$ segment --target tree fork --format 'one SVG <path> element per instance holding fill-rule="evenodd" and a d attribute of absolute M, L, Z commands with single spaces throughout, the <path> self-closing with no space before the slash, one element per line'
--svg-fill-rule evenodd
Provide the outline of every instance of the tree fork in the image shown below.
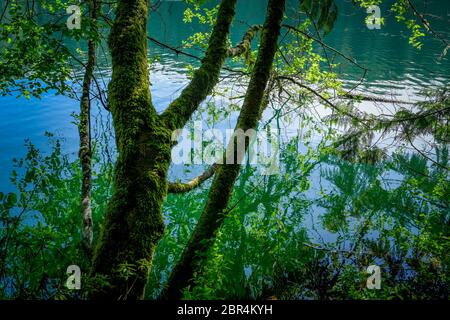
<path fill-rule="evenodd" d="M 93 231 L 92 208 L 91 203 L 92 181 L 91 165 L 92 163 L 91 133 L 90 122 L 91 104 L 90 93 L 96 59 L 96 44 L 95 39 L 88 38 L 88 60 L 85 69 L 82 90 L 82 95 L 80 105 L 80 114 L 79 135 L 80 141 L 79 156 L 81 164 L 82 175 L 81 194 L 82 237 L 82 245 L 89 257 L 92 252 Z M 93 24 L 95 25 L 100 6 L 97 0 L 89 0 L 89 14 Z M 93 32 L 97 32 L 96 27 L 93 25 Z"/>
<path fill-rule="evenodd" d="M 109 39 L 112 57 L 112 77 L 109 87 L 109 101 L 115 130 L 118 155 L 114 176 L 113 193 L 107 208 L 100 238 L 94 254 L 91 275 L 95 284 L 90 294 L 93 299 L 142 299 L 155 246 L 162 236 L 164 229 L 162 206 L 168 190 L 167 174 L 171 160 L 172 134 L 173 126 L 179 125 L 182 127 L 218 82 L 219 74 L 227 53 L 226 46 L 231 23 L 235 14 L 236 0 L 222 0 L 217 20 L 210 38 L 209 47 L 200 67 L 196 72 L 191 82 L 178 99 L 173 102 L 162 116 L 158 116 L 151 100 L 147 58 L 147 0 L 120 0 L 117 5 L 116 14 Z"/>

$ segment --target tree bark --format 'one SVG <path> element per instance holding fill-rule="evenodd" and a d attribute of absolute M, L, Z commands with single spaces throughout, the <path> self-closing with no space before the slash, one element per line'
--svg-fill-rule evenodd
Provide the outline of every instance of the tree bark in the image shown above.
<path fill-rule="evenodd" d="M 219 165 L 213 181 L 206 205 L 192 236 L 189 241 L 179 261 L 172 272 L 166 288 L 161 296 L 168 299 L 180 299 L 182 295 L 182 290 L 192 284 L 193 276 L 204 262 L 205 254 L 210 247 L 226 216 L 226 209 L 232 194 L 233 187 L 241 168 L 242 159 L 245 154 L 236 152 L 234 139 L 227 147 L 227 155 L 232 154 L 237 161 L 233 164 Z M 256 64 L 254 68 L 244 101 L 242 109 L 237 122 L 236 129 L 241 129 L 245 131 L 249 129 L 255 129 L 262 113 L 264 93 L 268 84 L 276 51 L 278 47 L 278 42 L 285 5 L 285 0 L 269 0 L 266 19 L 262 33 L 260 47 Z M 197 252 L 204 253 L 198 256 Z M 247 142 L 244 148 L 248 148 Z"/>

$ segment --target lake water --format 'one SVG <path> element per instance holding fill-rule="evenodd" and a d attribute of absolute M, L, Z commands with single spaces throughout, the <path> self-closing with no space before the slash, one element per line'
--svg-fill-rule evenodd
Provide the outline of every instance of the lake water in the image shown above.
<path fill-rule="evenodd" d="M 337 1 L 340 11 L 337 22 L 332 32 L 325 38 L 325 42 L 338 50 L 355 59 L 369 70 L 362 88 L 368 93 L 386 96 L 394 96 L 399 99 L 411 101 L 419 99 L 418 92 L 427 87 L 449 83 L 450 73 L 450 56 L 441 57 L 442 47 L 440 41 L 429 37 L 424 40 L 424 46 L 420 51 L 408 44 L 408 32 L 405 27 L 397 24 L 393 16 L 387 12 L 386 6 L 381 8 L 385 23 L 380 30 L 369 30 L 364 23 L 365 12 L 354 8 L 349 1 Z M 11 190 L 9 179 L 13 158 L 23 156 L 25 149 L 23 145 L 24 139 L 29 139 L 42 151 L 48 150 L 47 139 L 44 134 L 47 130 L 64 140 L 63 147 L 66 152 L 76 156 L 78 149 L 78 133 L 71 114 L 79 111 L 79 103 L 75 100 L 46 93 L 41 99 L 18 99 L 9 96 L 0 98 L 0 190 L 4 192 Z M 162 58 L 155 65 L 151 77 L 153 101 L 158 110 L 163 110 L 179 93 L 188 80 L 185 74 L 185 63 L 192 60 L 151 44 L 150 55 L 158 55 Z M 182 41 L 195 31 L 207 29 L 196 24 L 188 25 L 182 22 L 184 3 L 176 1 L 166 1 L 161 3 L 157 13 L 151 15 L 148 29 L 151 36 L 174 47 L 179 47 Z M 232 40 L 236 44 L 247 27 L 242 21 L 249 24 L 262 23 L 265 12 L 266 1 L 256 0 L 239 1 L 237 20 L 233 25 Z M 449 21 L 450 17 L 450 3 L 446 1 L 427 1 L 426 7 L 419 6 L 427 15 L 434 29 L 448 39 L 450 35 Z M 346 62 L 340 69 L 342 79 L 348 87 L 357 83 L 362 74 L 361 70 Z M 108 59 L 103 59 L 99 71 L 109 75 Z M 288 14 L 295 13 L 297 1 L 288 1 Z M 107 111 L 94 108 L 94 114 L 100 113 L 107 119 Z M 190 51 L 200 57 L 202 52 Z M 362 104 L 362 108 L 371 106 Z"/>

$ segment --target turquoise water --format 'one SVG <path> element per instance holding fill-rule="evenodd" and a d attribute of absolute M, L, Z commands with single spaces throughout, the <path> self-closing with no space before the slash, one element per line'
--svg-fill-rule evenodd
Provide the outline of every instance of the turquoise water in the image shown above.
<path fill-rule="evenodd" d="M 338 20 L 332 32 L 325 38 L 325 42 L 358 61 L 362 65 L 369 69 L 362 87 L 364 91 L 385 96 L 394 96 L 399 99 L 411 101 L 419 99 L 418 92 L 426 87 L 448 83 L 450 76 L 450 57 L 441 57 L 442 45 L 438 40 L 428 37 L 422 50 L 414 49 L 408 42 L 408 31 L 404 27 L 397 24 L 392 16 L 387 14 L 386 8 L 382 6 L 382 14 L 385 18 L 386 24 L 379 30 L 369 30 L 364 23 L 365 11 L 355 9 L 349 1 L 338 1 L 340 11 Z M 9 96 L 0 98 L 0 191 L 10 191 L 9 174 L 12 168 L 12 159 L 23 155 L 25 151 L 23 145 L 24 139 L 29 139 L 42 151 L 48 150 L 46 131 L 54 133 L 58 138 L 63 139 L 64 150 L 75 157 L 78 150 L 78 134 L 71 115 L 78 112 L 79 103 L 75 100 L 49 93 L 38 99 L 24 100 Z M 160 61 L 155 64 L 151 76 L 153 100 L 158 110 L 163 110 L 173 98 L 177 96 L 188 80 L 185 73 L 185 62 L 193 61 L 151 44 L 150 55 L 160 55 Z M 185 25 L 182 20 L 184 6 L 182 2 L 168 1 L 162 3 L 157 12 L 151 15 L 148 29 L 151 36 L 174 47 L 179 47 L 182 41 L 195 31 L 208 29 L 197 24 Z M 263 22 L 264 17 L 266 1 L 254 0 L 239 1 L 238 16 L 233 26 L 232 39 L 236 43 L 247 27 L 245 23 L 251 24 Z M 449 38 L 450 3 L 446 1 L 428 1 L 427 7 L 417 7 L 428 15 L 434 29 L 445 37 Z M 339 69 L 342 79 L 347 86 L 352 86 L 359 81 L 363 71 L 346 62 Z M 106 58 L 101 60 L 100 70 L 107 78 L 109 74 L 109 64 Z M 288 1 L 288 15 L 293 16 L 297 1 Z M 94 115 L 101 114 L 104 121 L 108 118 L 107 112 L 100 108 L 94 108 Z M 190 52 L 200 56 L 201 52 L 194 50 Z M 362 108 L 371 106 L 362 104 Z"/>

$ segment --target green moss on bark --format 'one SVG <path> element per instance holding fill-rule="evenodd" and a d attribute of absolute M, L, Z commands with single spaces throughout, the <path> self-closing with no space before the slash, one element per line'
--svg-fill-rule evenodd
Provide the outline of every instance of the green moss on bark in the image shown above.
<path fill-rule="evenodd" d="M 219 166 L 212 184 L 206 205 L 192 236 L 180 260 L 172 272 L 167 287 L 162 296 L 169 299 L 178 299 L 182 297 L 182 290 L 191 284 L 194 275 L 203 263 L 204 254 L 198 256 L 196 252 L 205 253 L 209 248 L 226 216 L 228 202 L 231 197 L 234 184 L 239 174 L 241 166 L 240 164 L 228 164 Z M 243 105 L 236 127 L 245 131 L 249 129 L 255 129 L 260 118 L 262 110 L 264 95 L 270 76 L 275 55 L 278 45 L 278 39 L 281 27 L 281 22 L 284 14 L 285 0 L 269 0 L 266 21 L 262 32 L 261 43 L 257 59 L 246 94 Z M 233 141 L 231 141 L 227 151 L 237 156 Z M 238 159 L 237 163 L 243 163 Z"/>
<path fill-rule="evenodd" d="M 92 294 L 92 298 L 125 299 L 138 299 L 142 297 L 155 245 L 163 234 L 164 228 L 162 213 L 162 204 L 167 192 L 167 173 L 170 162 L 170 132 L 161 124 L 151 103 L 147 58 L 146 28 L 147 24 L 147 0 L 119 1 L 116 13 L 116 19 L 110 35 L 109 42 L 112 54 L 113 68 L 112 79 L 109 86 L 109 101 L 114 123 L 118 153 L 113 189 L 113 195 L 108 205 L 101 235 L 93 260 L 92 276 L 107 279 L 110 284 L 98 287 Z"/>
<path fill-rule="evenodd" d="M 139 299 L 143 297 L 153 253 L 156 245 L 164 231 L 162 208 L 168 189 L 167 174 L 171 160 L 172 131 L 183 126 L 216 84 L 227 52 L 226 44 L 232 19 L 235 13 L 236 0 L 222 0 L 217 21 L 212 34 L 209 47 L 201 67 L 197 71 L 191 83 L 160 118 L 157 114 L 151 101 L 147 59 L 147 0 L 120 0 L 117 5 L 115 21 L 110 34 L 109 43 L 112 54 L 112 79 L 109 86 L 109 102 L 114 124 L 118 154 L 113 189 L 113 195 L 108 205 L 101 235 L 94 254 L 92 272 L 93 282 L 99 284 L 91 294 L 91 298 L 104 299 Z"/>
<path fill-rule="evenodd" d="M 179 97 L 173 102 L 163 114 L 162 117 L 168 128 L 172 130 L 183 128 L 193 113 L 212 90 L 219 80 L 220 72 L 228 52 L 228 38 L 231 24 L 235 15 L 236 0 L 222 0 L 218 13 L 218 17 L 210 38 L 207 51 L 203 60 L 200 68 L 196 70 L 190 83 L 183 91 Z"/>

